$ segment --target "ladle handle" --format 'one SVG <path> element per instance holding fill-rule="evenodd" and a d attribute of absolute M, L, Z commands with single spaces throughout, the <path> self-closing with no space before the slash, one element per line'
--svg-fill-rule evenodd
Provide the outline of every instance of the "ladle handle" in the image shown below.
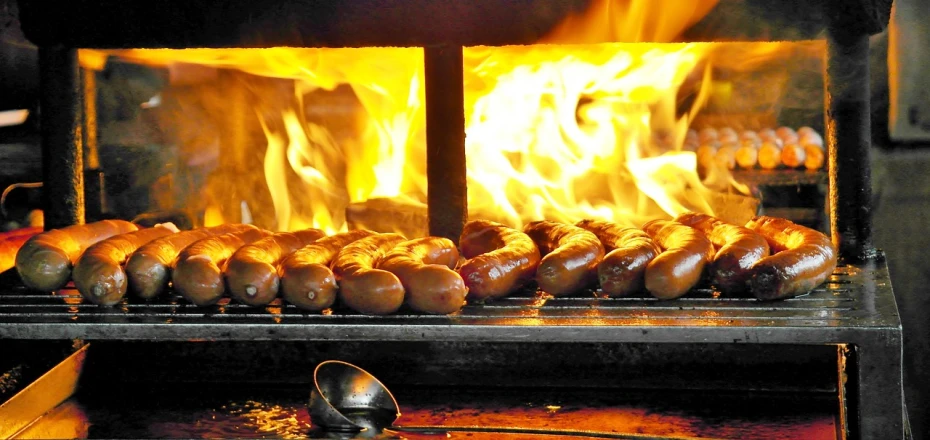
<path fill-rule="evenodd" d="M 657 436 L 629 433 L 613 433 L 596 431 L 561 429 L 544 429 L 513 427 L 485 426 L 446 426 L 442 425 L 424 426 L 392 426 L 384 429 L 383 433 L 395 435 L 404 433 L 411 434 L 446 436 L 449 432 L 462 432 L 485 433 L 541 435 L 553 435 L 584 438 L 620 439 L 639 440 L 715 440 L 707 437 Z"/>

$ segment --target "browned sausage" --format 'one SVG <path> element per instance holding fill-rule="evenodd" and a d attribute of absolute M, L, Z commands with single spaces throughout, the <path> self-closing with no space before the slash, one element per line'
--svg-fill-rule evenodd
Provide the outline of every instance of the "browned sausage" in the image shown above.
<path fill-rule="evenodd" d="M 829 237 L 815 230 L 794 223 L 785 219 L 762 216 L 749 221 L 746 226 L 764 236 L 774 252 L 771 256 L 759 260 L 752 268 L 753 273 L 750 283 L 750 290 L 758 299 L 767 300 L 786 298 L 806 293 L 825 281 L 837 267 L 837 252 Z"/>
<path fill-rule="evenodd" d="M 539 249 L 528 235 L 520 231 L 495 222 L 483 220 L 476 220 L 467 222 L 460 237 L 462 256 L 469 259 L 458 269 L 468 290 L 467 300 L 480 302 L 508 295 L 534 279 L 541 257 Z"/>
<path fill-rule="evenodd" d="M 317 311 L 331 307 L 335 301 L 338 287 L 335 276 L 329 266 L 336 254 L 347 245 L 360 239 L 373 235 L 374 232 L 366 230 L 357 230 L 322 238 L 313 243 L 294 252 L 283 261 L 279 268 L 279 274 L 281 278 L 281 290 L 283 298 L 290 303 L 304 310 Z"/>
<path fill-rule="evenodd" d="M 562 296 L 574 293 L 597 282 L 597 265 L 603 259 L 605 252 L 604 247 L 594 234 L 576 226 L 549 221 L 538 221 L 527 224 L 523 231 L 533 239 L 543 256 L 537 269 L 536 280 L 542 290 L 554 296 Z"/>
<path fill-rule="evenodd" d="M 399 309 L 404 302 L 404 289 L 402 283 L 393 273 L 375 268 L 379 260 L 396 245 L 406 239 L 400 234 L 387 233 L 366 237 L 345 246 L 335 257 L 332 264 L 332 269 L 340 286 L 340 297 L 347 306 L 358 312 L 368 314 L 389 314 Z"/>
<path fill-rule="evenodd" d="M 713 245 L 700 231 L 677 222 L 662 220 L 653 220 L 643 225 L 643 230 L 649 234 L 664 251 L 647 265 L 645 277 L 645 287 L 655 297 L 661 299 L 675 299 L 685 294 L 700 281 L 705 265 L 712 260 L 714 253 Z"/>
<path fill-rule="evenodd" d="M 461 276 L 453 270 L 458 261 L 459 254 L 454 243 L 447 238 L 435 237 L 424 237 L 399 243 L 379 261 L 378 268 L 394 273 L 404 286 L 407 302 L 414 310 L 435 314 L 448 314 L 460 310 L 464 304 L 467 291 Z"/>
<path fill-rule="evenodd" d="M 129 291 L 141 298 L 146 299 L 154 298 L 167 290 L 170 280 L 170 273 L 181 250 L 196 241 L 208 237 L 241 230 L 247 226 L 242 224 L 226 224 L 208 228 L 201 228 L 169 235 L 152 241 L 142 246 L 132 254 L 126 264 L 125 268 L 128 280 Z"/>
<path fill-rule="evenodd" d="M 727 223 L 709 215 L 697 213 L 686 213 L 678 216 L 675 220 L 700 231 L 718 248 L 709 268 L 712 283 L 726 294 L 740 294 L 748 291 L 748 282 L 752 274 L 751 267 L 762 258 L 768 256 L 770 252 L 768 244 L 764 237 L 748 228 Z"/>
<path fill-rule="evenodd" d="M 643 290 L 645 286 L 645 273 L 648 263 L 662 251 L 647 233 L 636 228 L 623 227 L 611 222 L 591 220 L 582 220 L 575 225 L 595 234 L 608 252 L 598 266 L 598 278 L 602 291 L 612 297 L 622 296 Z"/>
<path fill-rule="evenodd" d="M 84 298 L 98 305 L 115 305 L 124 297 L 127 290 L 127 278 L 123 265 L 132 253 L 141 246 L 155 239 L 175 233 L 179 231 L 173 224 L 170 223 L 114 236 L 99 242 L 91 246 L 84 252 L 75 265 L 72 275 L 75 285 Z"/>
<path fill-rule="evenodd" d="M 73 265 L 88 247 L 102 240 L 116 235 L 134 231 L 138 228 L 131 223 L 120 220 L 106 220 L 84 225 L 77 225 L 55 230 L 51 230 L 34 236 L 21 247 L 16 257 L 16 269 L 25 285 L 34 289 L 46 291 L 55 290 L 64 286 L 70 278 Z"/>
<path fill-rule="evenodd" d="M 225 280 L 231 296 L 239 302 L 254 306 L 264 306 L 271 302 L 277 295 L 279 288 L 280 280 L 278 275 L 277 266 L 286 256 L 298 249 L 312 243 L 326 234 L 322 231 L 317 229 L 306 229 L 301 231 L 277 233 L 246 245 L 237 250 L 228 261 L 224 272 Z"/>
<path fill-rule="evenodd" d="M 204 238 L 193 243 L 180 252 L 172 276 L 172 284 L 176 292 L 180 294 L 193 303 L 201 306 L 214 304 L 220 299 L 225 291 L 224 281 L 222 275 L 222 270 L 229 257 L 241 247 L 271 234 L 267 231 L 247 224 L 248 227 L 240 231 Z"/>

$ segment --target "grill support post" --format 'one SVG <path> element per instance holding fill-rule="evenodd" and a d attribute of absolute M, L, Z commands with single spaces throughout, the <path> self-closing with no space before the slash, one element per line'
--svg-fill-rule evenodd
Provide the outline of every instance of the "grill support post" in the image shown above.
<path fill-rule="evenodd" d="M 85 222 L 82 130 L 83 90 L 76 49 L 59 46 L 39 46 L 39 62 L 41 93 L 40 98 L 43 176 L 43 205 L 46 230 L 78 224 Z"/>
<path fill-rule="evenodd" d="M 82 91 L 83 105 L 82 122 L 83 126 L 82 137 L 83 158 L 86 169 L 84 173 L 85 195 L 85 221 L 96 221 L 102 219 L 105 202 L 105 191 L 104 176 L 101 169 L 98 148 L 98 127 L 96 97 L 97 95 L 96 74 L 95 70 L 81 68 Z"/>
<path fill-rule="evenodd" d="M 829 175 L 830 228 L 833 240 L 844 260 L 854 262 L 874 259 L 876 255 L 872 240 L 872 223 L 870 153 L 871 144 L 870 117 L 869 35 L 850 21 L 850 15 L 825 13 L 828 18 L 825 90 L 826 109 L 825 120 Z"/>
<path fill-rule="evenodd" d="M 427 174 L 428 190 L 427 195 L 429 230 L 430 235 L 448 238 L 457 244 L 467 217 L 467 195 L 466 172 L 463 69 L 463 54 L 461 46 L 424 47 L 426 128 L 427 146 Z"/>

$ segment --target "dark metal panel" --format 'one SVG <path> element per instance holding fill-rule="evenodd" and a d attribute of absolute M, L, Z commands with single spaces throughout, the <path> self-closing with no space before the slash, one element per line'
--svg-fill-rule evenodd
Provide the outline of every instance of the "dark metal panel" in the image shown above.
<path fill-rule="evenodd" d="M 83 87 L 79 70 L 76 50 L 59 46 L 39 48 L 39 59 L 41 90 L 40 102 L 43 162 L 43 200 L 46 230 L 85 223 L 82 138 Z"/>
<path fill-rule="evenodd" d="M 441 46 L 424 48 L 427 152 L 426 156 L 428 189 L 427 196 L 429 228 L 430 235 L 448 238 L 457 244 L 467 217 L 467 195 L 465 141 L 463 62 L 462 46 Z"/>
<path fill-rule="evenodd" d="M 841 257 L 849 261 L 862 261 L 876 256 L 872 240 L 872 223 L 870 155 L 871 151 L 869 52 L 869 39 L 867 33 L 857 33 L 848 21 L 848 15 L 829 15 L 831 21 L 828 28 L 825 83 L 826 89 L 826 105 L 825 120 L 829 175 L 830 224 L 833 240 L 839 249 Z"/>

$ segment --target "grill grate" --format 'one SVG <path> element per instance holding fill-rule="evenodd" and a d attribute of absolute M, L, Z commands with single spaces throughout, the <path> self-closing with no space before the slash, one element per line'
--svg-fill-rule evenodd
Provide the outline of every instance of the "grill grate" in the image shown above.
<path fill-rule="evenodd" d="M 278 299 L 263 309 L 224 300 L 212 307 L 197 307 L 173 293 L 151 303 L 129 299 L 114 307 L 100 307 L 86 302 L 71 286 L 54 293 L 35 292 L 18 285 L 0 293 L 0 337 L 26 339 L 82 338 L 87 339 L 217 339 L 254 340 L 277 339 L 306 340 L 356 339 L 363 340 L 496 340 L 500 341 L 561 340 L 683 342 L 717 340 L 727 342 L 798 342 L 799 334 L 812 332 L 826 334 L 866 328 L 895 328 L 898 324 L 887 268 L 883 264 L 873 267 L 841 266 L 826 283 L 807 295 L 778 302 L 762 302 L 749 298 L 722 298 L 710 289 L 696 289 L 677 301 L 659 301 L 649 297 L 600 298 L 594 291 L 583 297 L 549 298 L 528 292 L 483 305 L 469 305 L 456 314 L 445 316 L 421 315 L 405 309 L 391 316 L 365 316 L 341 309 L 328 310 L 323 313 L 306 313 Z"/>

